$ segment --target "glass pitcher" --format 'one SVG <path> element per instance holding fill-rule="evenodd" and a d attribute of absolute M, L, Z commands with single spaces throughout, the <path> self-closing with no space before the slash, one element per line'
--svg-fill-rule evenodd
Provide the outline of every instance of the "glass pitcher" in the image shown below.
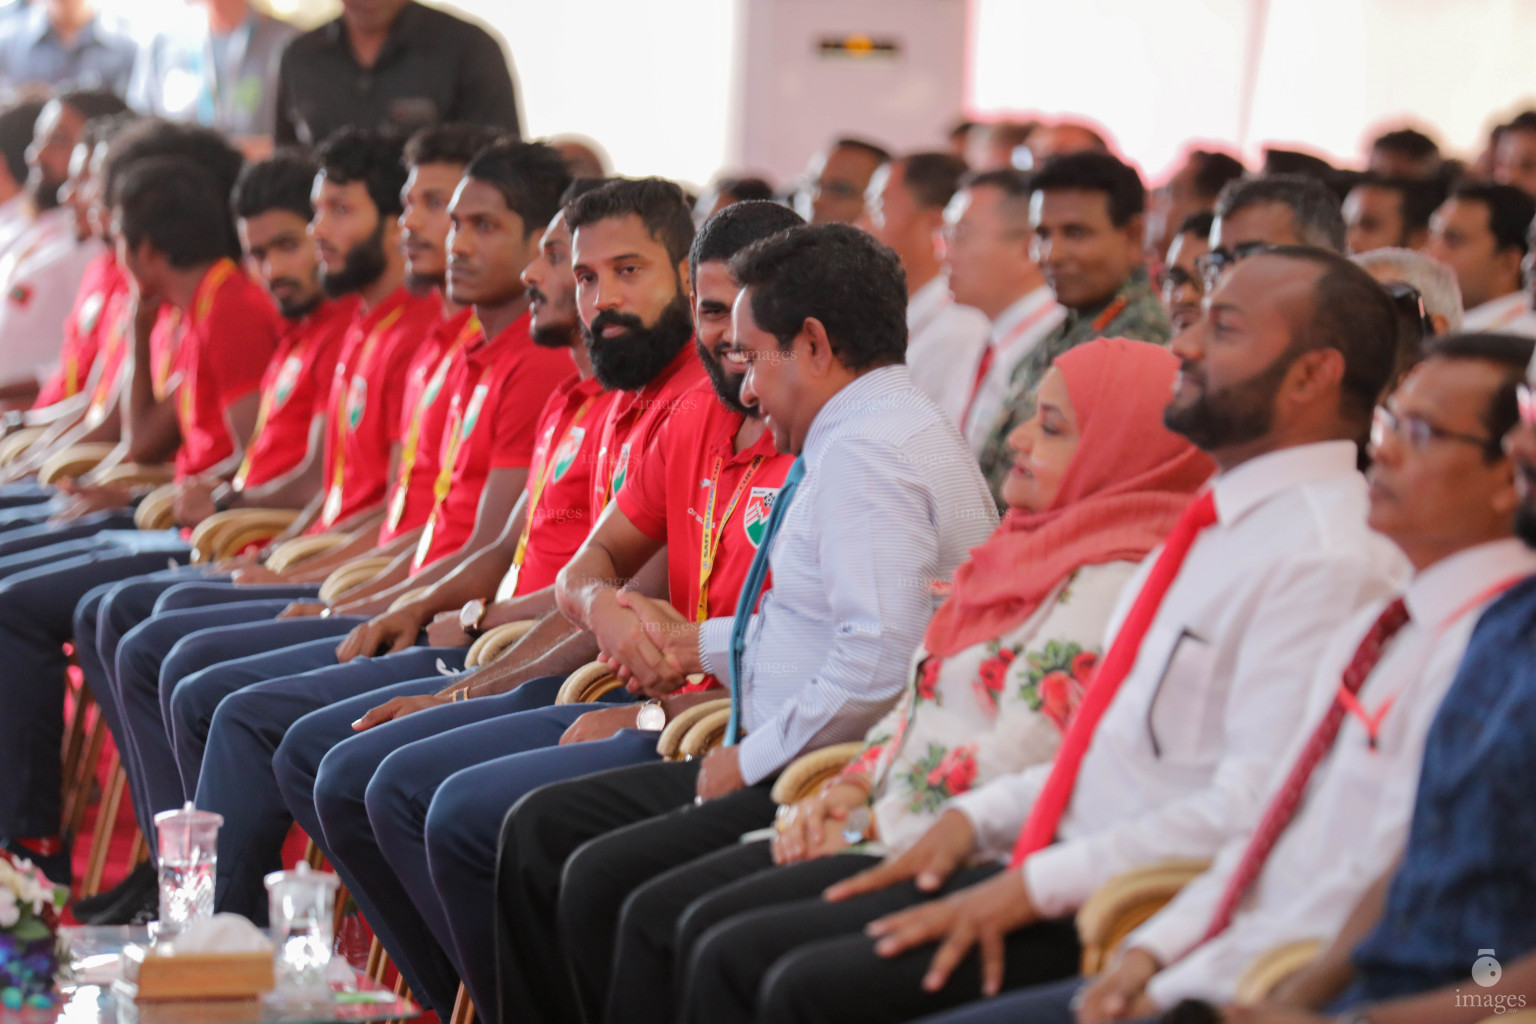
<path fill-rule="evenodd" d="M 154 818 L 158 841 L 159 885 L 159 919 L 156 931 L 157 940 L 173 936 L 195 920 L 212 916 L 213 909 L 217 853 L 217 835 L 224 818 L 216 813 L 197 810 L 189 800 L 180 810 L 160 812 Z"/>
<path fill-rule="evenodd" d="M 331 958 L 334 939 L 333 915 L 339 880 L 335 874 L 314 871 L 307 863 L 300 863 L 294 870 L 273 872 L 264 877 L 269 896 L 269 917 L 274 944 L 278 994 L 296 998 L 320 999 L 329 998 L 330 989 L 326 979 L 326 969 Z"/>

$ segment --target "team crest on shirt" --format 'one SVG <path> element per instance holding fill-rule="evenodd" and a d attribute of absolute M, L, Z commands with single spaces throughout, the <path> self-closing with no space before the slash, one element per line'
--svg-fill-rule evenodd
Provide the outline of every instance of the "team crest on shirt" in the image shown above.
<path fill-rule="evenodd" d="M 361 375 L 354 375 L 348 392 L 347 416 L 348 430 L 356 431 L 364 416 L 367 402 L 367 382 Z"/>
<path fill-rule="evenodd" d="M 25 309 L 29 305 L 34 293 L 33 285 L 27 283 L 18 283 L 11 288 L 8 294 L 8 298 L 11 303 Z"/>
<path fill-rule="evenodd" d="M 779 492 L 779 488 L 769 487 L 752 487 L 748 496 L 742 518 L 744 534 L 755 550 L 759 546 L 765 533 L 774 502 Z"/>
<path fill-rule="evenodd" d="M 79 312 L 76 318 L 76 330 L 78 334 L 83 335 L 88 334 L 94 331 L 104 307 L 105 297 L 102 292 L 98 291 L 90 294 L 81 305 Z"/>
<path fill-rule="evenodd" d="M 461 430 L 461 440 L 470 436 L 473 432 L 488 394 L 488 385 L 478 385 L 473 393 L 466 411 Z"/>
<path fill-rule="evenodd" d="M 557 481 L 563 478 L 573 464 L 579 452 L 585 436 L 585 428 L 580 426 L 574 426 L 569 431 L 566 437 L 554 454 L 553 469 L 553 480 Z"/>
<path fill-rule="evenodd" d="M 282 364 L 275 382 L 273 401 L 274 408 L 281 408 L 291 396 L 295 389 L 301 373 L 303 364 L 301 358 L 297 356 L 291 356 Z"/>
<path fill-rule="evenodd" d="M 626 478 L 629 458 L 632 445 L 627 441 L 621 447 L 612 479 L 611 493 L 616 496 L 622 488 Z"/>

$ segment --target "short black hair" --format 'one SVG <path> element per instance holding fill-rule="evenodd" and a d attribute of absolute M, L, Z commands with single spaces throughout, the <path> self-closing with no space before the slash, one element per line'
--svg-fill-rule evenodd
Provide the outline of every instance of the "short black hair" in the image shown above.
<path fill-rule="evenodd" d="M 381 219 L 397 217 L 403 210 L 401 193 L 408 175 L 403 159 L 404 142 L 398 132 L 386 128 L 370 129 L 346 125 L 328 137 L 317 150 L 320 175 L 339 186 L 362 182 Z"/>
<path fill-rule="evenodd" d="M 1345 366 L 1341 390 L 1341 412 L 1365 429 L 1377 400 L 1392 378 L 1396 365 L 1399 334 L 1398 315 L 1390 295 L 1370 274 L 1344 256 L 1320 247 L 1291 245 L 1266 248 L 1262 254 L 1313 264 L 1321 269 L 1312 291 L 1313 304 L 1307 325 L 1293 341 L 1293 348 L 1302 352 L 1331 348 L 1342 354 Z"/>
<path fill-rule="evenodd" d="M 1003 195 L 1001 206 L 1003 210 L 1023 222 L 1028 222 L 1030 198 L 1034 190 L 1033 177 L 1030 173 L 1012 166 L 985 171 L 968 173 L 960 180 L 959 187 L 966 190 L 987 187 L 998 189 Z"/>
<path fill-rule="evenodd" d="M 102 173 L 103 197 L 108 205 L 115 204 L 117 183 L 124 170 L 140 160 L 160 156 L 184 158 L 198 164 L 211 173 L 226 198 L 231 193 L 244 163 L 244 158 L 219 131 L 205 126 L 181 123 L 155 118 L 144 118 L 129 124 L 112 138 Z"/>
<path fill-rule="evenodd" d="M 139 120 L 139 116 L 129 110 L 118 114 L 92 118 L 86 122 L 82 135 L 82 144 L 92 150 L 101 143 L 109 143 L 127 128 Z"/>
<path fill-rule="evenodd" d="M 85 121 L 100 117 L 113 116 L 127 112 L 129 108 L 121 98 L 108 90 L 98 89 L 73 90 L 60 93 L 56 98 L 59 103 L 72 109 Z"/>
<path fill-rule="evenodd" d="M 171 266 L 181 270 L 229 256 L 223 237 L 231 231 L 229 206 L 214 174 L 186 157 L 156 157 L 137 161 L 125 171 L 118 185 L 117 203 L 122 238 L 132 249 L 147 241 L 166 257 Z M 220 230 L 210 230 L 211 225 L 218 225 Z"/>
<path fill-rule="evenodd" d="M 1214 200 L 1229 182 L 1243 177 L 1246 172 L 1244 165 L 1236 158 L 1227 153 L 1219 151 L 1196 150 L 1191 155 L 1196 164 L 1193 179 L 1193 186 L 1197 195 L 1204 199 Z"/>
<path fill-rule="evenodd" d="M 1506 124 L 1500 126 L 1495 130 L 1497 134 L 1506 131 L 1522 131 L 1536 134 L 1536 110 L 1527 110 L 1519 113 Z"/>
<path fill-rule="evenodd" d="M 763 200 L 771 200 L 775 197 L 773 187 L 767 180 L 756 176 L 723 177 L 714 184 L 717 195 L 728 195 L 736 202 Z"/>
<path fill-rule="evenodd" d="M 792 227 L 804 225 L 804 219 L 788 207 L 766 200 L 748 200 L 735 203 L 720 210 L 706 220 L 694 238 L 689 254 L 690 274 L 696 276 L 699 263 L 727 261 L 752 243 Z"/>
<path fill-rule="evenodd" d="M 1491 439 L 1484 456 L 1490 461 L 1496 461 L 1502 453 L 1502 440 L 1520 420 L 1516 390 L 1525 381 L 1527 368 L 1536 349 L 1536 340 L 1513 334 L 1491 332 L 1451 334 L 1434 340 L 1427 345 L 1425 359 L 1478 360 L 1495 364 L 1504 371 L 1504 379 L 1485 408 L 1482 418 Z"/>
<path fill-rule="evenodd" d="M 1192 234 L 1198 235 L 1203 239 L 1208 238 L 1216 215 L 1211 211 L 1197 211 L 1186 215 L 1178 227 L 1175 235 Z"/>
<path fill-rule="evenodd" d="M 822 323 L 836 357 L 847 369 L 858 372 L 904 362 L 907 340 L 905 276 L 897 255 L 863 230 L 840 224 L 796 226 L 754 243 L 732 258 L 730 268 L 743 288 L 751 289 L 750 307 L 755 323 L 777 339 L 781 349 L 788 349 L 808 318 Z"/>
<path fill-rule="evenodd" d="M 562 208 L 568 205 L 576 198 L 605 184 L 610 179 L 594 177 L 578 177 L 571 182 L 562 194 L 560 204 Z"/>
<path fill-rule="evenodd" d="M 404 147 L 402 161 L 408 169 L 427 164 L 453 164 L 461 167 L 466 166 L 483 150 L 506 137 L 499 129 L 484 125 L 452 122 L 422 128 L 409 137 Z"/>
<path fill-rule="evenodd" d="M 578 197 L 566 206 L 566 220 L 573 233 L 582 226 L 606 219 L 636 216 L 642 220 L 651 238 L 664 246 L 673 265 L 687 260 L 694 234 L 691 206 L 676 182 L 656 177 L 638 179 L 616 178 Z"/>
<path fill-rule="evenodd" d="M 568 169 L 557 150 L 541 142 L 500 141 L 484 149 L 470 161 L 465 170 L 465 177 L 493 186 L 501 194 L 508 208 L 519 216 L 524 225 L 524 237 L 542 232 L 561 207 L 561 197 L 573 182 Z"/>
<path fill-rule="evenodd" d="M 862 152 L 874 158 L 880 163 L 887 163 L 892 157 L 888 149 L 871 141 L 851 136 L 841 136 L 834 140 L 832 148 L 848 148 Z"/>
<path fill-rule="evenodd" d="M 1358 179 L 1352 188 L 1370 187 L 1394 192 L 1399 196 L 1401 215 L 1405 234 L 1428 229 L 1430 217 L 1446 198 L 1446 187 L 1444 181 L 1436 179 L 1424 180 L 1389 177 L 1368 173 Z"/>
<path fill-rule="evenodd" d="M 1328 187 L 1317 178 L 1301 174 L 1270 174 L 1259 177 L 1231 181 L 1221 192 L 1215 206 L 1215 216 L 1226 219 L 1247 208 L 1272 203 L 1286 206 L 1292 213 L 1296 232 L 1305 244 L 1339 253 L 1344 252 L 1346 230 L 1339 199 Z"/>
<path fill-rule="evenodd" d="M 1483 203 L 1488 210 L 1489 228 L 1495 238 L 1497 249 L 1502 250 L 1515 247 L 1523 254 L 1529 250 L 1528 233 L 1536 213 L 1536 200 L 1522 190 L 1512 185 L 1480 183 L 1465 183 L 1456 187 L 1449 198 L 1469 202 Z"/>
<path fill-rule="evenodd" d="M 277 210 L 293 213 L 307 221 L 313 218 L 312 187 L 318 166 L 310 156 L 296 149 L 285 149 L 264 160 L 245 165 L 232 192 L 231 205 L 234 216 L 239 219 L 249 219 L 270 211 Z"/>
<path fill-rule="evenodd" d="M 1371 148 L 1375 150 L 1397 154 L 1413 160 L 1421 160 L 1440 156 L 1439 146 L 1428 135 L 1411 128 L 1402 128 L 1381 134 L 1373 140 Z"/>
<path fill-rule="evenodd" d="M 904 187 L 918 206 L 929 209 L 943 209 L 957 192 L 968 171 L 966 162 L 949 152 L 926 151 L 909 154 L 902 157 Z"/>
<path fill-rule="evenodd" d="M 1083 151 L 1056 156 L 1047 160 L 1033 175 L 1032 186 L 1034 191 L 1070 190 L 1099 192 L 1105 195 L 1111 222 L 1117 227 L 1123 227 L 1134 217 L 1145 212 L 1146 191 L 1140 175 L 1134 168 L 1108 153 L 1093 151 Z"/>
<path fill-rule="evenodd" d="M 42 100 L 25 100 L 10 106 L 0 113 L 0 153 L 12 178 L 19 184 L 26 180 L 29 172 L 26 162 L 26 151 L 33 140 L 35 123 L 45 104 Z"/>

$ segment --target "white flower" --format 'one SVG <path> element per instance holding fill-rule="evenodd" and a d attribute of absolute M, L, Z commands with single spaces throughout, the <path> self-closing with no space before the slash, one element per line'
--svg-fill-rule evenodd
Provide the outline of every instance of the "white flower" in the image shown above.
<path fill-rule="evenodd" d="M 15 893 L 8 888 L 0 887 L 0 928 L 8 928 L 14 926 L 19 920 L 20 912 Z"/>

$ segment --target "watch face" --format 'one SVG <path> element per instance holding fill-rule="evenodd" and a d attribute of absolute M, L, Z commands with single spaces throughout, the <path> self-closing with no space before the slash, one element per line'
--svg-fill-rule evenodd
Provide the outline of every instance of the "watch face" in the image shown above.
<path fill-rule="evenodd" d="M 461 610 L 460 617 L 460 626 L 466 630 L 471 630 L 477 628 L 485 612 L 485 605 L 482 600 L 476 599 L 466 603 Z"/>
<path fill-rule="evenodd" d="M 646 731 L 660 731 L 666 726 L 666 717 L 665 710 L 659 702 L 649 701 L 641 706 L 638 712 L 636 723 L 638 729 Z"/>
<path fill-rule="evenodd" d="M 842 837 L 847 844 L 854 845 L 863 842 L 867 838 L 872 822 L 871 811 L 867 805 L 862 805 L 851 810 L 845 820 Z"/>

